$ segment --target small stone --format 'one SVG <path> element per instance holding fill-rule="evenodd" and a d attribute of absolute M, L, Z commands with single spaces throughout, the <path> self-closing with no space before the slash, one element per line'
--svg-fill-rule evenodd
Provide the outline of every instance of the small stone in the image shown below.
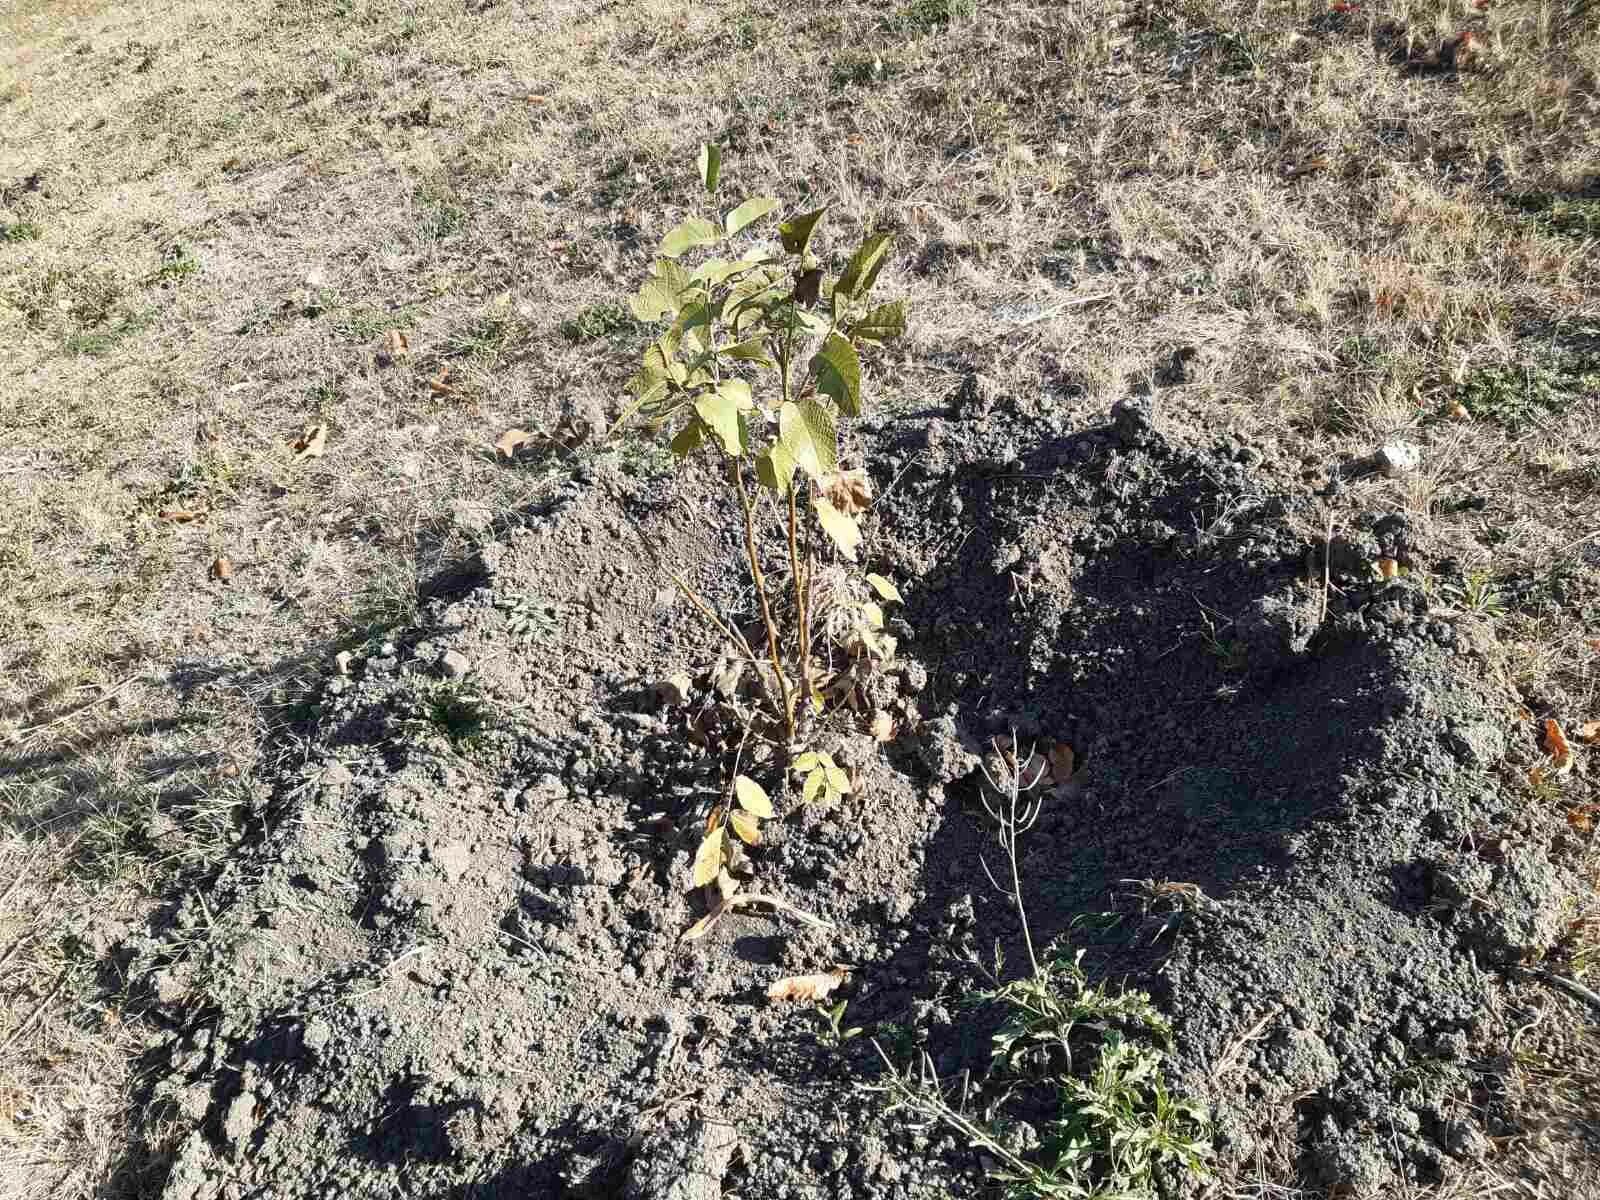
<path fill-rule="evenodd" d="M 1376 455 L 1378 468 L 1386 475 L 1392 478 L 1399 477 L 1415 472 L 1421 466 L 1422 454 L 1421 449 L 1413 443 L 1402 441 L 1396 441 L 1381 446 Z"/>
<path fill-rule="evenodd" d="M 450 650 L 443 653 L 439 660 L 439 664 L 446 676 L 453 680 L 459 680 L 464 678 L 470 673 L 471 664 L 467 656 L 456 650 Z"/>
<path fill-rule="evenodd" d="M 693 687 L 691 677 L 681 672 L 669 676 L 655 685 L 655 692 L 658 703 L 667 708 L 680 707 L 688 703 L 692 695 Z"/>
<path fill-rule="evenodd" d="M 255 1117 L 254 1113 L 257 1101 L 253 1093 L 246 1091 L 236 1096 L 230 1103 L 222 1123 L 222 1133 L 229 1144 L 238 1147 L 249 1139 L 255 1128 Z"/>

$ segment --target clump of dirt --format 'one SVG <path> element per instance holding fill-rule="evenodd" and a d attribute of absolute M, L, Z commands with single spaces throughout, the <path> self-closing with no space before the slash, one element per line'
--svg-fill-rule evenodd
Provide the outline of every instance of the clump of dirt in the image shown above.
<path fill-rule="evenodd" d="M 944 1078 L 983 1078 L 994 1015 L 966 1005 L 996 944 L 1021 963 L 1018 919 L 987 881 L 979 764 L 999 738 L 1070 743 L 1080 770 L 1049 799 L 1020 864 L 1037 942 L 1082 947 L 1086 969 L 1150 989 L 1177 1029 L 1171 1084 L 1212 1107 L 1223 1166 L 1281 1158 L 1309 1182 L 1365 1190 L 1436 1178 L 1501 1133 L 1486 1064 L 1508 1044 L 1495 973 L 1553 942 L 1567 880 L 1549 858 L 1552 823 L 1503 791 L 1494 770 L 1507 751 L 1510 697 L 1495 687 L 1495 646 L 1469 616 L 1440 610 L 1413 582 L 1373 578 L 1366 553 L 1425 557 L 1422 535 L 1392 513 L 1354 520 L 1323 566 L 1324 499 L 1305 492 L 1282 452 L 1166 427 L 1158 395 L 1126 400 L 1106 423 L 1046 400 L 1000 396 L 971 380 L 940 411 L 881 416 L 862 427 L 880 491 L 870 543 L 907 600 L 895 624 L 902 657 L 867 699 L 895 719 L 896 737 L 882 748 L 840 718 L 827 744 L 858 777 L 853 796 L 829 811 L 797 803 L 770 748 L 747 743 L 742 762 L 781 802 L 752 863 L 758 887 L 830 923 L 831 929 L 743 910 L 688 946 L 677 939 L 704 909 L 684 891 L 700 821 L 730 769 L 714 726 L 734 693 L 701 624 L 654 567 L 658 546 L 718 604 L 748 612 L 735 545 L 663 485 L 645 487 L 605 468 L 577 473 L 557 504 L 481 550 L 478 575 L 431 603 L 424 625 L 362 654 L 326 683 L 298 770 L 272 782 L 256 845 L 140 952 L 175 1025 L 150 1113 L 183 1131 L 164 1200 L 242 1195 L 719 1197 L 981 1195 L 987 1160 L 943 1129 L 908 1126 L 863 1089 L 879 1068 L 865 1037 L 834 1047 L 816 1013 L 766 1000 L 773 979 L 848 964 L 846 1019 L 903 1058 L 923 1053 Z M 690 690 L 657 684 L 687 668 Z"/>

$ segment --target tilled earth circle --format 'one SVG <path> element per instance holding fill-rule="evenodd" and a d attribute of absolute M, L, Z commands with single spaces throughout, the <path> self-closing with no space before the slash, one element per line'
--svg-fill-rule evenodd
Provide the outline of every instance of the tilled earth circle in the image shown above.
<path fill-rule="evenodd" d="M 164 1200 L 322 1196 L 933 1197 L 985 1195 L 992 1158 L 945 1126 L 913 1123 L 884 1104 L 878 1050 L 982 1098 L 996 1016 L 970 997 L 1027 960 L 980 794 L 983 755 L 1010 743 L 1071 745 L 1077 766 L 1022 842 L 1020 872 L 1034 942 L 1081 959 L 1091 977 L 1149 991 L 1175 1029 L 1167 1080 L 1211 1112 L 1219 1173 L 1266 1164 L 1312 1185 L 1364 1195 L 1443 1178 L 1500 1133 L 1492 1064 L 1509 1044 L 1511 1019 L 1496 1002 L 1501 973 L 1554 941 L 1571 881 L 1551 858 L 1555 821 L 1514 799 L 1497 774 L 1513 725 L 1488 633 L 1408 582 L 1371 573 L 1378 557 L 1408 565 L 1428 555 L 1403 515 L 1345 513 L 1325 540 L 1331 506 L 1265 450 L 1167 425 L 1153 396 L 1121 404 L 1110 424 L 1073 429 L 1057 409 L 968 383 L 940 411 L 879 416 L 859 431 L 880 497 L 868 526 L 868 565 L 895 580 L 906 602 L 890 615 L 900 654 L 861 699 L 894 725 L 881 746 L 843 709 L 821 737 L 857 783 L 837 807 L 802 806 L 772 751 L 747 743 L 740 763 L 779 803 L 746 885 L 811 913 L 830 928 L 754 908 L 727 914 L 703 940 L 679 941 L 705 907 L 686 887 L 701 822 L 730 777 L 729 683 L 705 626 L 658 569 L 661 556 L 725 612 L 753 611 L 724 513 L 682 499 L 709 491 L 638 482 L 607 466 L 578 468 L 558 501 L 482 547 L 478 565 L 430 602 L 426 625 L 377 638 L 326 684 L 299 755 L 269 784 L 254 845 L 139 952 L 175 1026 L 149 1111 L 184 1132 Z M 766 999 L 772 981 L 846 964 L 844 1025 L 870 1034 L 834 1045 L 816 1011 Z M 686 670 L 688 695 L 656 685 Z"/>

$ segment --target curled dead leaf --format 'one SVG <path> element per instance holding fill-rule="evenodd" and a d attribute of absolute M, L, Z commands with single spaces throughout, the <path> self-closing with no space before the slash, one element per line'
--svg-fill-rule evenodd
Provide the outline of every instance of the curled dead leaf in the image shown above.
<path fill-rule="evenodd" d="M 1552 760 L 1552 769 L 1559 774 L 1569 772 L 1573 766 L 1573 751 L 1558 721 L 1553 718 L 1547 718 L 1544 722 L 1543 747 Z"/>
<path fill-rule="evenodd" d="M 536 440 L 538 434 L 518 428 L 513 428 L 508 430 L 499 437 L 495 443 L 495 447 L 498 455 L 507 458 L 514 458 L 519 448 Z"/>
<path fill-rule="evenodd" d="M 830 473 L 821 477 L 819 484 L 824 495 L 838 512 L 851 516 L 862 511 L 870 506 L 872 499 L 871 482 L 863 470 L 848 470 Z"/>
<path fill-rule="evenodd" d="M 1584 723 L 1577 728 L 1577 735 L 1580 741 L 1591 744 L 1600 742 L 1600 721 L 1589 721 Z"/>
<path fill-rule="evenodd" d="M 428 388 L 435 396 L 446 397 L 453 397 L 459 394 L 456 388 L 448 382 L 450 375 L 450 366 L 446 364 L 441 367 L 438 375 L 427 380 Z"/>
<path fill-rule="evenodd" d="M 211 565 L 209 572 L 211 579 L 219 581 L 226 581 L 232 578 L 233 572 L 233 565 L 227 556 L 218 556 Z"/>
<path fill-rule="evenodd" d="M 797 1001 L 807 1003 L 819 1002 L 826 999 L 844 980 L 849 974 L 843 966 L 836 966 L 833 970 L 807 975 L 786 977 L 778 980 L 769 986 L 767 994 L 770 1001 Z"/>
<path fill-rule="evenodd" d="M 1463 403 L 1457 402 L 1451 408 L 1449 412 L 1451 419 L 1461 422 L 1471 421 L 1472 417 L 1470 412 Z"/>
<path fill-rule="evenodd" d="M 328 431 L 326 423 L 307 424 L 292 447 L 296 461 L 320 457 L 324 455 Z"/>
<path fill-rule="evenodd" d="M 1569 809 L 1565 814 L 1567 822 L 1572 829 L 1579 832 L 1592 832 L 1595 827 L 1597 816 L 1600 816 L 1600 805 L 1592 804 L 1582 804 Z"/>
<path fill-rule="evenodd" d="M 1377 560 L 1378 575 L 1383 579 L 1388 580 L 1396 578 L 1399 573 L 1399 565 L 1396 559 L 1388 557 L 1384 557 Z"/>

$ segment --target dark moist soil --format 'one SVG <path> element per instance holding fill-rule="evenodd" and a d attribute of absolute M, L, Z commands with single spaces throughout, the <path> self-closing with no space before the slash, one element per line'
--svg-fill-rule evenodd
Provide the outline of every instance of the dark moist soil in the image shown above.
<path fill-rule="evenodd" d="M 266 789 L 256 843 L 139 948 L 137 961 L 174 1024 L 148 1107 L 151 1129 L 180 1131 L 166 1197 L 621 1197 L 658 1199 L 985 1196 L 985 1159 L 943 1127 L 917 1127 L 865 1089 L 882 1071 L 867 1036 L 831 1047 L 816 1012 L 765 999 L 774 979 L 847 964 L 845 1027 L 864 1027 L 902 1065 L 924 1054 L 944 1080 L 981 1090 L 997 1014 L 971 1001 L 998 944 L 1013 977 L 1023 963 L 1018 918 L 984 873 L 1003 864 L 979 802 L 978 757 L 993 738 L 1068 742 L 1081 766 L 1023 843 L 1022 876 L 1036 942 L 1081 948 L 1089 975 L 1148 989 L 1176 1027 L 1170 1084 L 1213 1109 L 1222 1169 L 1282 1161 L 1310 1184 L 1368 1194 L 1440 1177 L 1509 1130 L 1496 1075 L 1515 1018 L 1497 1001 L 1501 969 L 1551 944 L 1571 881 L 1548 858 L 1560 831 L 1502 784 L 1514 698 L 1498 686 L 1494 642 L 1472 616 L 1439 611 L 1409 579 L 1374 580 L 1374 559 L 1430 566 L 1407 519 L 1310 494 L 1277 447 L 1242 445 L 1183 428 L 1149 397 L 1119 404 L 1109 425 L 1054 402 L 998 396 L 972 378 L 939 411 L 884 415 L 861 429 L 881 497 L 868 524 L 869 565 L 899 582 L 898 661 L 866 690 L 897 730 L 881 748 L 843 711 L 821 738 L 859 777 L 855 792 L 831 811 L 798 804 L 770 751 L 746 742 L 740 768 L 766 784 L 779 803 L 748 882 L 833 923 L 822 931 L 787 916 L 741 911 L 689 946 L 678 939 L 705 907 L 685 890 L 698 833 L 730 770 L 732 736 L 715 641 L 657 568 L 645 534 L 719 606 L 754 611 L 724 513 L 708 520 L 704 480 L 640 482 L 599 459 L 499 541 L 409 629 L 329 675 L 299 755 Z M 1329 503 L 1343 504 L 1325 578 L 1322 536 Z M 686 703 L 655 686 L 678 670 L 694 676 Z"/>

